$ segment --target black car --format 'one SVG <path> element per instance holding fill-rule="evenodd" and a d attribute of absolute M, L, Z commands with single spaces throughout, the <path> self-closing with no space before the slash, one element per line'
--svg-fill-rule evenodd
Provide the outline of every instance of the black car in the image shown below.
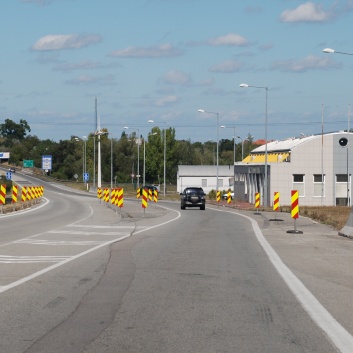
<path fill-rule="evenodd" d="M 181 198 L 181 209 L 185 209 L 187 207 L 199 207 L 201 211 L 202 210 L 205 210 L 205 195 L 206 195 L 201 187 L 189 187 L 184 189 L 184 190 L 181 194 L 180 192 Z"/>

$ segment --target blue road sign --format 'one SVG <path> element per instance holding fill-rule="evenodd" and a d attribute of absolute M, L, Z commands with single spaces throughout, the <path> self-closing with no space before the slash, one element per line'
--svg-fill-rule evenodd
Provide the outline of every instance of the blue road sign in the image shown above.
<path fill-rule="evenodd" d="M 89 173 L 84 173 L 84 181 L 88 181 L 89 179 Z"/>
<path fill-rule="evenodd" d="M 8 171 L 7 173 L 6 171 L 6 178 L 7 180 L 11 180 L 12 178 L 12 172 Z"/>

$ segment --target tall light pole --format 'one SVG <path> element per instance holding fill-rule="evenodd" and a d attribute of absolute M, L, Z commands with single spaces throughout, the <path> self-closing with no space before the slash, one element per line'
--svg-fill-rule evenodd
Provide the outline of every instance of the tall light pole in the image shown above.
<path fill-rule="evenodd" d="M 242 146 L 242 162 L 244 158 L 244 156 L 243 158 L 244 146 L 244 139 L 242 139 L 238 134 L 237 138 L 241 140 Z"/>
<path fill-rule="evenodd" d="M 82 182 L 84 182 L 86 186 L 85 174 L 86 172 L 86 136 L 83 136 L 82 139 L 76 136 L 75 138 L 74 138 L 76 142 L 82 141 Z"/>
<path fill-rule="evenodd" d="M 349 143 L 348 143 L 346 147 L 347 149 L 347 206 L 350 206 L 350 199 L 349 176 L 349 170 L 348 165 L 349 157 L 348 148 Z M 331 48 L 327 48 L 323 49 L 324 54 L 325 53 L 331 54 L 335 53 L 340 54 L 353 56 L 353 53 L 350 53 L 337 51 Z M 350 106 L 349 104 L 348 119 L 348 140 L 349 142 L 350 131 Z"/>
<path fill-rule="evenodd" d="M 163 188 L 163 193 L 165 198 L 166 194 L 166 122 L 156 122 L 153 120 L 148 120 L 148 123 L 154 123 L 161 124 L 165 124 L 164 135 L 164 167 Z"/>
<path fill-rule="evenodd" d="M 223 125 L 222 124 L 221 128 L 233 128 L 233 173 L 234 171 L 233 178 L 233 192 L 234 198 L 233 196 L 233 201 L 235 201 L 235 160 L 236 148 L 235 137 L 236 139 L 235 132 L 235 126 L 231 127 L 227 127 Z"/>
<path fill-rule="evenodd" d="M 217 136 L 216 159 L 216 164 L 217 164 L 216 168 L 217 172 L 216 178 L 216 192 L 218 192 L 219 186 L 219 147 L 219 113 L 215 112 L 206 111 L 202 109 L 199 109 L 198 112 L 203 113 L 213 114 L 216 115 L 217 119 Z"/>
<path fill-rule="evenodd" d="M 111 144 L 111 169 L 110 167 L 111 171 L 111 189 L 113 189 L 113 138 L 112 134 L 110 134 Z"/>
<path fill-rule="evenodd" d="M 85 185 L 87 185 L 87 181 L 86 181 L 85 177 L 87 170 L 87 165 L 86 161 L 87 155 L 87 143 L 86 145 L 87 140 L 87 136 L 83 136 L 84 147 L 83 164 L 83 180 Z"/>
<path fill-rule="evenodd" d="M 266 86 L 254 86 L 243 83 L 239 85 L 239 86 L 243 88 L 248 88 L 248 87 L 265 89 L 266 94 L 265 115 L 265 167 L 264 188 L 264 206 L 267 207 L 268 205 L 268 173 L 267 169 L 268 165 L 268 160 L 267 143 L 268 117 L 268 87 Z"/>
<path fill-rule="evenodd" d="M 139 188 L 140 184 L 140 142 L 139 129 L 137 129 L 132 131 L 137 131 L 137 136 L 138 136 L 137 140 L 138 146 L 138 157 L 137 174 L 137 188 Z M 129 127 L 127 126 L 125 126 L 124 129 L 129 129 Z"/>
<path fill-rule="evenodd" d="M 97 153 L 98 157 L 97 165 L 98 163 L 97 178 L 97 187 L 100 188 L 101 188 L 102 184 L 101 183 L 101 146 L 100 142 L 101 138 L 101 136 L 107 134 L 107 132 L 102 131 L 99 126 L 99 129 L 93 134 L 96 136 L 98 136 L 98 149 Z"/>
<path fill-rule="evenodd" d="M 96 185 L 96 137 L 97 136 L 93 135 L 94 139 L 94 153 L 93 170 L 93 186 L 95 189 Z"/>

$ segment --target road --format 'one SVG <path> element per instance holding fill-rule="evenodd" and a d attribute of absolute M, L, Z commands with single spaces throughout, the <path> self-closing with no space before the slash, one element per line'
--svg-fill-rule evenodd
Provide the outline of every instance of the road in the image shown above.
<path fill-rule="evenodd" d="M 242 214 L 209 206 L 204 212 L 197 209 L 180 210 L 179 203 L 165 202 L 149 205 L 145 213 L 136 202 L 126 200 L 123 210 L 110 209 L 95 198 L 45 184 L 45 202 L 31 210 L 12 215 L 0 215 L 0 352 L 13 353 L 83 352 L 88 353 L 147 352 L 282 352 L 351 352 L 352 327 L 350 298 L 353 290 L 349 272 L 332 273 L 331 263 L 344 268 L 343 260 L 337 261 L 329 251 L 339 252 L 349 261 L 350 241 L 334 238 L 334 232 L 327 232 L 324 237 L 316 237 L 314 224 L 303 221 L 304 235 L 287 236 L 279 222 L 269 223 L 265 215 Z M 337 318 L 326 315 L 325 307 Z M 344 303 L 335 303 L 334 295 Z M 323 309 L 316 301 L 325 304 Z"/>

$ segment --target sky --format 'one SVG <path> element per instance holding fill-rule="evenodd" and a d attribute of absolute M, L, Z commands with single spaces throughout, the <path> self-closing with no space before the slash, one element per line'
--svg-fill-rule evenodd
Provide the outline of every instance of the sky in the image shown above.
<path fill-rule="evenodd" d="M 113 137 L 119 138 L 126 127 L 146 137 L 153 126 L 175 129 L 176 139 L 194 142 L 239 137 L 238 142 L 247 138 L 275 140 L 347 129 L 350 125 L 353 90 L 353 57 L 342 53 L 353 53 L 353 0 L 298 1 L 294 0 L 96 0 L 1 0 L 0 22 L 2 27 L 0 33 L 1 50 L 0 61 L 0 125 L 8 118 L 18 123 L 24 118 L 31 128 L 31 135 L 56 141 L 85 136 L 97 130 L 95 100 L 101 128 L 107 128 Z M 332 48 L 337 52 L 330 54 L 324 53 L 323 48 Z M 249 87 L 240 87 L 245 82 Z"/>

